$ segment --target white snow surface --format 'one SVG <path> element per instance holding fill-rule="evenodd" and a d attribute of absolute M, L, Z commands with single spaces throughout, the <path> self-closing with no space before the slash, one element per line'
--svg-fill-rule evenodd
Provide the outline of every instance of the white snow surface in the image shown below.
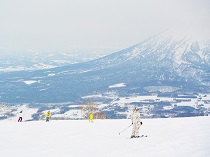
<path fill-rule="evenodd" d="M 119 84 L 110 85 L 109 88 L 115 88 L 126 87 L 126 84 L 124 83 L 117 83 Z"/>
<path fill-rule="evenodd" d="M 1 128 L 0 131 L 0 149 L 1 147 L 0 156 L 3 157 L 35 157 L 39 156 L 52 157 L 67 157 L 71 156 L 76 157 L 128 157 L 132 156 L 151 157 L 183 157 L 187 156 L 194 157 L 205 157 L 210 156 L 210 117 L 192 117 L 194 118 L 158 119 L 143 119 L 143 124 L 140 129 L 140 134 L 149 135 L 145 138 L 133 139 L 129 139 L 131 133 L 132 127 L 129 128 L 120 135 L 118 134 L 132 123 L 130 119 L 124 120 L 96 120 L 92 123 L 90 123 L 86 120 L 50 121 L 49 123 L 42 121 L 24 122 L 20 123 L 10 120 L 0 121 Z"/>
<path fill-rule="evenodd" d="M 25 84 L 30 85 L 37 82 L 38 81 L 32 80 L 26 80 L 28 81 L 23 81 Z"/>

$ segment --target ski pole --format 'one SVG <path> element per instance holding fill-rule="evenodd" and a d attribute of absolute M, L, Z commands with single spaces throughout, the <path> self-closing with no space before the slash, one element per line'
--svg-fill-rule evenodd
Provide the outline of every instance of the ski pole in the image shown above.
<path fill-rule="evenodd" d="M 119 135 L 130 127 L 132 124 L 130 125 L 121 132 L 120 131 Z"/>

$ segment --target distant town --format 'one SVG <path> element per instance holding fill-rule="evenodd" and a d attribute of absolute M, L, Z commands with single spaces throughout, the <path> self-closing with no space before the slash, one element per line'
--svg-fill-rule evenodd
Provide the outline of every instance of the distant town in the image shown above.
<path fill-rule="evenodd" d="M 195 95 L 179 95 L 176 97 L 168 97 L 164 96 L 152 95 L 146 96 L 134 95 L 127 97 L 119 97 L 113 93 L 107 93 L 103 94 L 90 95 L 82 98 L 85 100 L 79 104 L 74 104 L 70 102 L 66 103 L 58 103 L 28 104 L 30 103 L 22 104 L 10 104 L 0 103 L 0 120 L 6 119 L 13 120 L 17 120 L 17 115 L 21 109 L 24 114 L 24 121 L 33 121 L 42 120 L 45 118 L 45 114 L 49 109 L 52 114 L 52 120 L 56 120 L 87 119 L 88 112 L 94 112 L 94 119 L 129 119 L 135 106 L 139 106 L 140 110 L 142 118 L 168 118 L 183 117 L 206 116 L 210 116 L 210 95 L 203 94 Z"/>

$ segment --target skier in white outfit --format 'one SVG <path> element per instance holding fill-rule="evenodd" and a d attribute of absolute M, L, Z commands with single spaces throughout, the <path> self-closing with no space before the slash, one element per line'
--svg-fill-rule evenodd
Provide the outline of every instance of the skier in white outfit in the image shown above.
<path fill-rule="evenodd" d="M 19 117 L 18 122 L 22 122 L 23 116 L 23 111 L 21 110 L 18 115 Z"/>
<path fill-rule="evenodd" d="M 131 120 L 132 120 L 133 128 L 131 138 L 138 138 L 139 136 L 139 131 L 140 127 L 142 124 L 140 116 L 139 108 L 137 107 L 135 107 L 135 110 L 133 112 Z"/>

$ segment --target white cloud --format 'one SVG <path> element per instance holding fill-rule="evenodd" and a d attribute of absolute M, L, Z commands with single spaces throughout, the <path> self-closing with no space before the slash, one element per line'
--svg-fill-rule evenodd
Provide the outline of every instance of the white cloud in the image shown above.
<path fill-rule="evenodd" d="M 0 1 L 0 19 L 1 23 L 0 28 L 0 47 L 18 50 L 24 50 L 28 49 L 45 51 L 48 50 L 57 51 L 68 50 L 76 47 L 83 48 L 94 48 L 98 47 L 115 48 L 123 49 L 137 43 L 146 38 L 163 31 L 174 24 L 181 23 L 187 19 L 193 19 L 197 17 L 197 19 L 208 17 L 210 8 L 209 2 L 206 0 L 195 1 L 197 0 L 104 0 L 102 1 L 94 0 L 32 0 L 15 0 L 11 1 Z"/>

